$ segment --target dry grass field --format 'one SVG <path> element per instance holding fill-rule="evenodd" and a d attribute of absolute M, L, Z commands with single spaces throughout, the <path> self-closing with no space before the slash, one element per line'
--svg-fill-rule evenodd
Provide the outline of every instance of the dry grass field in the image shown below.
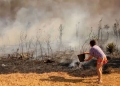
<path fill-rule="evenodd" d="M 50 63 L 46 63 L 42 61 L 33 61 L 25 60 L 7 59 L 3 59 L 1 60 L 0 61 L 0 86 L 120 86 L 120 68 L 114 69 L 113 70 L 111 74 L 103 74 L 103 83 L 101 84 L 97 84 L 97 76 L 95 70 L 96 69 L 88 70 L 82 70 L 75 68 L 69 68 L 65 66 L 61 66 L 61 65 L 55 62 Z"/>
<path fill-rule="evenodd" d="M 103 84 L 98 84 L 96 83 L 97 77 L 98 76 L 87 77 L 83 78 L 81 77 L 77 77 L 71 76 L 65 72 L 52 72 L 50 73 L 45 73 L 41 74 L 33 73 L 21 73 L 5 74 L 1 74 L 0 77 L 0 86 L 120 86 L 120 74 L 114 73 L 106 75 L 103 75 Z"/>

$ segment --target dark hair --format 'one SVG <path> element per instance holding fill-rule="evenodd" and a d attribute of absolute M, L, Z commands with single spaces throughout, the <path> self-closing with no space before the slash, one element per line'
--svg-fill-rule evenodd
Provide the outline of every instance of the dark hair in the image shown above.
<path fill-rule="evenodd" d="M 91 40 L 90 43 L 91 47 L 92 46 L 96 45 L 96 41 L 95 40 Z"/>

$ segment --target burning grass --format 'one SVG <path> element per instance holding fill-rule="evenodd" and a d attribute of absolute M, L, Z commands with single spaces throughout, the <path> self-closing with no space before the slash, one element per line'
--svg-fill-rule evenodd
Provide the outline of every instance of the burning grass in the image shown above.
<path fill-rule="evenodd" d="M 99 86 L 96 82 L 97 80 L 97 75 L 95 69 L 95 68 L 86 69 L 82 69 L 70 68 L 66 66 L 63 66 L 58 63 L 53 61 L 51 62 L 38 61 L 24 60 L 6 59 L 2 59 L 4 60 L 0 60 L 0 86 Z M 104 82 L 101 86 L 119 86 L 120 82 L 120 68 L 112 69 L 115 70 L 110 73 L 112 74 L 103 74 L 103 82 Z M 108 71 L 110 69 L 109 67 Z"/>

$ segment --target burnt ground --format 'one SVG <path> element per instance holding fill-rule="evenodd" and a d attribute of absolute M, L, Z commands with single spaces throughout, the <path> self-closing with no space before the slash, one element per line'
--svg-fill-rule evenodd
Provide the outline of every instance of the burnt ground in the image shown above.
<path fill-rule="evenodd" d="M 79 77 L 92 76 L 96 75 L 95 67 L 96 65 L 96 60 L 92 60 L 87 64 L 84 65 L 84 67 L 83 65 L 81 69 L 76 66 L 77 67 L 68 67 L 69 63 L 59 63 L 53 60 L 40 61 L 34 60 L 24 60 L 7 58 L 5 59 L 6 58 L 0 60 L 0 74 L 4 74 L 17 73 L 37 73 L 41 74 L 43 73 L 58 72 L 67 72 L 69 75 Z M 105 66 L 104 64 L 103 73 L 108 74 L 113 73 L 111 72 L 115 72 L 120 73 L 120 58 L 114 58 L 110 59 L 108 63 Z"/>

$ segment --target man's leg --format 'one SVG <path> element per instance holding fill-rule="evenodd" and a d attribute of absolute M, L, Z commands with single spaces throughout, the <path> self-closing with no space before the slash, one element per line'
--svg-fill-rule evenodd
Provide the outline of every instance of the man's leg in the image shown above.
<path fill-rule="evenodd" d="M 102 68 L 103 64 L 101 63 L 97 63 L 97 70 L 98 78 L 98 82 L 102 82 Z"/>

